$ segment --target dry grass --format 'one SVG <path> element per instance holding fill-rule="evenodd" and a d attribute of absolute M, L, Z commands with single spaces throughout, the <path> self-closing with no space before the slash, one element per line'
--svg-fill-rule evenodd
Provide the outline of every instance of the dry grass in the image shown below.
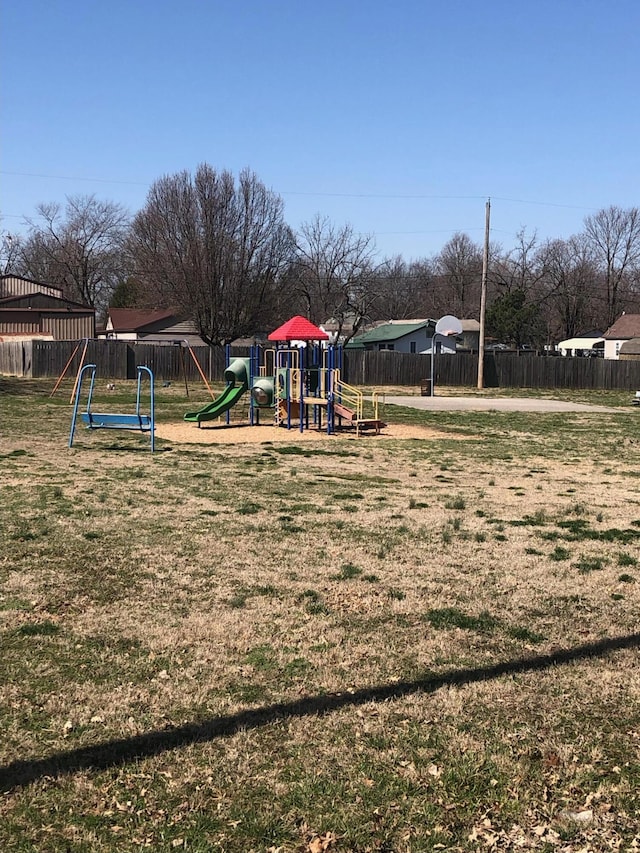
<path fill-rule="evenodd" d="M 380 437 L 330 438 L 245 441 L 234 430 L 223 443 L 178 443 L 179 426 L 160 426 L 160 451 L 152 457 L 143 438 L 114 433 L 80 434 L 71 452 L 66 451 L 67 407 L 34 395 L 28 420 L 21 397 L 5 397 L 8 429 L 2 447 L 0 601 L 2 623 L 0 841 L 3 850 L 76 851 L 166 850 L 221 851 L 628 850 L 637 849 L 639 762 L 640 479 L 637 422 L 624 416 L 562 418 L 527 416 L 417 414 L 411 426 Z"/>

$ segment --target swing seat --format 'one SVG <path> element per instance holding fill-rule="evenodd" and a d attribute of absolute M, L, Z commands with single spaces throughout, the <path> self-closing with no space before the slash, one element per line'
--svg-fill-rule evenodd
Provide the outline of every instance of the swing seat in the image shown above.
<path fill-rule="evenodd" d="M 149 415 L 142 415 L 118 413 L 103 413 L 85 412 L 80 415 L 83 421 L 89 429 L 109 428 L 116 429 L 126 429 L 142 431 L 147 431 L 151 430 L 152 423 Z"/>

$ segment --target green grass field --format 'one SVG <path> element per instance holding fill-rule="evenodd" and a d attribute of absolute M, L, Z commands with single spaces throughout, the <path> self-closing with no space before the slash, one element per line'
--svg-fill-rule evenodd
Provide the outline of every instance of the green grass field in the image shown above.
<path fill-rule="evenodd" d="M 430 430 L 426 438 L 326 437 L 310 443 L 282 442 L 205 444 L 158 439 L 154 456 L 142 435 L 80 429 L 69 451 L 70 387 L 50 399 L 52 383 L 0 379 L 0 727 L 0 851 L 211 851 L 285 853 L 332 851 L 634 851 L 640 847 L 640 413 L 628 406 L 631 394 L 580 392 L 579 400 L 620 406 L 620 414 L 431 413 L 387 406 L 384 420 Z M 178 422 L 193 402 L 176 387 L 157 390 L 158 423 Z M 96 404 L 133 410 L 134 384 L 120 383 L 114 394 L 98 388 Z"/>

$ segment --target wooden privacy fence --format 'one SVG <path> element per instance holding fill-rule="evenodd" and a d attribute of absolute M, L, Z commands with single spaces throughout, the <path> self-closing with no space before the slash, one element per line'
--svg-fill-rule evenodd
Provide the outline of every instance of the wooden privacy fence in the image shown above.
<path fill-rule="evenodd" d="M 534 354 L 486 353 L 484 365 L 485 387 L 510 387 L 639 390 L 640 386 L 640 361 L 622 361 L 597 358 L 578 358 L 539 356 Z M 88 340 L 84 361 L 96 363 L 100 377 L 108 379 L 135 379 L 137 364 L 149 366 L 158 381 L 202 381 L 198 368 L 186 347 L 103 340 Z M 429 355 L 381 351 L 345 350 L 344 355 L 343 380 L 355 385 L 420 387 L 422 380 L 430 377 L 431 359 Z M 78 345 L 77 341 L 34 341 L 0 342 L 0 374 L 38 378 L 58 378 Z M 436 355 L 434 363 L 435 385 L 475 387 L 477 383 L 478 360 L 475 354 L 458 353 Z M 225 364 L 224 349 L 201 346 L 192 349 L 207 379 L 218 382 L 223 379 Z M 68 374 L 75 376 L 85 344 L 81 344 L 68 368 Z M 233 347 L 230 357 L 246 357 L 249 353 L 247 348 Z"/>
<path fill-rule="evenodd" d="M 345 350 L 344 355 L 344 380 L 354 385 L 393 386 L 420 386 L 423 379 L 430 378 L 431 362 L 431 355 L 402 353 L 390 351 L 375 351 Z M 434 363 L 435 384 L 468 386 L 477 384 L 477 358 L 466 354 L 436 355 Z"/>
<path fill-rule="evenodd" d="M 640 361 L 626 361 L 597 358 L 579 358 L 539 356 L 532 354 L 521 356 L 498 353 L 485 356 L 485 373 L 488 387 L 509 387 L 587 389 L 604 389 L 637 390 L 640 386 Z"/>
<path fill-rule="evenodd" d="M 106 340 L 88 340 L 85 352 L 84 342 L 70 341 L 30 341 L 22 343 L 0 343 L 0 373 L 33 378 L 55 378 L 60 376 L 67 365 L 67 375 L 76 375 L 84 351 L 84 363 L 96 363 L 99 377 L 110 379 L 136 379 L 136 365 L 145 365 L 152 369 L 156 378 L 160 381 L 201 381 L 200 373 L 190 353 L 185 347 L 134 343 Z M 223 376 L 225 355 L 223 350 L 200 346 L 192 349 L 207 379 L 217 379 Z"/>
<path fill-rule="evenodd" d="M 484 360 L 484 387 L 602 389 L 640 390 L 640 361 L 622 361 L 597 358 L 579 358 L 540 356 L 535 354 L 487 353 Z M 347 351 L 345 353 L 344 379 L 351 384 L 374 386 L 421 386 L 421 380 L 430 378 L 431 355 L 401 353 L 390 351 Z M 478 355 L 457 353 L 436 355 L 434 362 L 434 385 L 475 387 L 477 383 Z"/>

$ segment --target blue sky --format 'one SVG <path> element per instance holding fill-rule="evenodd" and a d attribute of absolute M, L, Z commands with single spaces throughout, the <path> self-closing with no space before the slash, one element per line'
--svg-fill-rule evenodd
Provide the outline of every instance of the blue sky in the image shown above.
<path fill-rule="evenodd" d="M 287 221 L 295 228 L 318 213 L 375 237 L 380 256 L 400 254 L 408 260 L 433 255 L 458 230 L 482 243 L 486 198 L 492 199 L 492 239 L 510 249 L 521 227 L 541 237 L 567 237 L 581 230 L 584 216 L 610 204 L 628 207 L 640 205 L 640 4 L 635 0 L 341 0 L 175 0 L 17 0 L 5 2 L 0 16 L 0 229 L 16 233 L 39 202 L 64 201 L 66 195 L 91 194 L 123 204 L 134 212 L 142 207 L 150 184 L 163 175 L 196 168 L 201 161 L 236 172 L 247 166 L 284 199 Z"/>

